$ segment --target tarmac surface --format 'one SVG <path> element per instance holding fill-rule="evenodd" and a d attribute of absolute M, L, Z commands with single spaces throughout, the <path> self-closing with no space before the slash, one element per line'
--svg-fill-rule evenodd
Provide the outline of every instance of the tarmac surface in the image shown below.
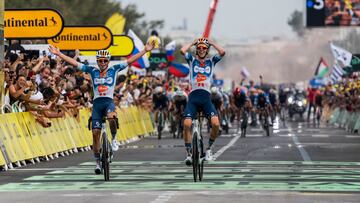
<path fill-rule="evenodd" d="M 150 202 L 154 203 L 167 202 L 270 202 L 360 202 L 360 135 L 347 132 L 334 126 L 318 125 L 312 122 L 288 122 L 284 124 L 280 122 L 275 123 L 270 137 L 265 137 L 263 131 L 259 126 L 249 128 L 247 137 L 242 139 L 235 129 L 230 129 L 229 134 L 221 135 L 216 141 L 213 151 L 215 160 L 205 163 L 204 174 L 204 180 L 200 182 L 193 182 L 192 168 L 184 165 L 185 151 L 183 140 L 174 138 L 167 132 L 160 141 L 156 136 L 149 136 L 135 142 L 121 146 L 110 166 L 110 182 L 103 182 L 103 175 L 94 175 L 94 164 L 92 152 L 88 151 L 76 153 L 49 161 L 45 161 L 6 171 L 0 172 L 0 202 L 50 202 L 54 203 L 73 202 Z M 206 143 L 208 138 L 208 133 L 204 132 Z"/>

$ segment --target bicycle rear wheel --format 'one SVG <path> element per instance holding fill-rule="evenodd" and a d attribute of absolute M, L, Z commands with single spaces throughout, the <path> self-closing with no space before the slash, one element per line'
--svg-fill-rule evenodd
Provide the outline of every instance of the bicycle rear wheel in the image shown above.
<path fill-rule="evenodd" d="M 158 132 L 158 138 L 160 141 L 161 137 L 163 128 L 163 115 L 162 111 L 160 111 L 158 117 L 158 124 L 157 128 Z"/>
<path fill-rule="evenodd" d="M 246 131 L 248 123 L 248 116 L 247 112 L 244 111 L 242 117 L 243 121 L 242 119 L 241 126 L 241 137 L 245 137 L 246 135 Z"/>
<path fill-rule="evenodd" d="M 177 138 L 183 138 L 183 131 L 182 122 L 181 120 L 178 124 L 177 134 Z"/>
<path fill-rule="evenodd" d="M 266 134 L 266 136 L 270 136 L 270 129 L 268 119 L 268 117 L 267 117 L 265 118 L 264 119 L 264 127 Z"/>
<path fill-rule="evenodd" d="M 193 174 L 194 182 L 197 182 L 197 178 L 199 170 L 198 166 L 199 164 L 199 151 L 198 146 L 197 133 L 195 133 L 193 134 L 192 149 L 192 158 Z"/>
<path fill-rule="evenodd" d="M 109 161 L 109 143 L 106 136 L 105 131 L 102 136 L 102 166 L 104 175 L 104 179 L 105 181 L 109 181 L 110 172 L 109 169 L 110 168 Z"/>

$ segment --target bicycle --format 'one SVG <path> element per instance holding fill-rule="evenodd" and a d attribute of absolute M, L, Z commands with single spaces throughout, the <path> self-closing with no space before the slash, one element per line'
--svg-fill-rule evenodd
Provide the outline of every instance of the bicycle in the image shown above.
<path fill-rule="evenodd" d="M 241 130 L 241 137 L 246 137 L 246 132 L 248 124 L 248 112 L 245 108 L 244 106 L 243 108 L 242 115 Z"/>
<path fill-rule="evenodd" d="M 170 110 L 169 114 L 170 130 L 173 135 L 174 140 L 176 138 L 177 128 L 176 123 L 177 125 L 175 117 L 174 112 Z"/>
<path fill-rule="evenodd" d="M 261 108 L 260 109 L 260 118 L 262 125 L 263 129 L 265 130 L 266 136 L 270 136 L 270 125 L 268 119 L 269 116 L 267 110 L 263 107 Z"/>
<path fill-rule="evenodd" d="M 178 122 L 177 133 L 176 138 L 179 138 L 177 139 L 181 138 L 182 140 L 183 136 L 183 129 L 184 131 L 183 126 L 183 119 L 180 119 Z"/>
<path fill-rule="evenodd" d="M 286 111 L 285 104 L 281 104 L 280 109 L 280 118 L 284 125 L 285 125 L 286 113 Z"/>
<path fill-rule="evenodd" d="M 158 138 L 160 140 L 162 135 L 162 131 L 165 125 L 164 113 L 163 110 L 160 110 L 158 114 L 157 124 Z"/>
<path fill-rule="evenodd" d="M 102 119 L 101 138 L 101 144 L 102 146 L 100 151 L 101 151 L 100 155 L 101 169 L 101 173 L 103 173 L 105 182 L 110 180 L 110 164 L 112 161 L 112 153 L 113 155 L 112 149 L 110 146 L 110 142 L 108 139 L 106 131 L 106 117 L 103 117 Z M 90 130 L 91 122 L 91 116 L 89 119 L 88 125 L 88 129 Z"/>
<path fill-rule="evenodd" d="M 197 180 L 202 181 L 203 179 L 204 158 L 205 157 L 203 141 L 202 132 L 201 133 L 202 125 L 201 118 L 202 118 L 199 113 L 196 119 L 193 120 L 192 125 L 192 160 L 193 174 L 194 182 L 197 182 Z"/>

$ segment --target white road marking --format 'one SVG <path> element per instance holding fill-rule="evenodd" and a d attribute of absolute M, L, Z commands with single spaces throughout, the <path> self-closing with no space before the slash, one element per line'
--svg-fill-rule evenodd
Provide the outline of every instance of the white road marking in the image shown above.
<path fill-rule="evenodd" d="M 297 148 L 299 151 L 304 161 L 311 161 L 311 159 L 309 155 L 303 147 L 301 143 L 298 140 L 297 136 L 294 134 L 293 133 L 292 139 L 294 143 L 297 147 Z"/>
<path fill-rule="evenodd" d="M 321 138 L 328 138 L 329 136 L 330 135 L 319 134 L 316 134 L 312 135 L 312 137 Z"/>
<path fill-rule="evenodd" d="M 12 171 L 50 171 L 59 170 L 64 171 L 62 170 L 67 170 L 70 168 L 15 168 L 13 169 L 9 169 Z M 82 168 L 71 168 L 71 170 L 74 170 L 79 169 L 79 170 Z"/>
<path fill-rule="evenodd" d="M 157 199 L 156 199 L 150 202 L 153 203 L 164 203 L 169 201 L 176 192 L 172 191 L 168 191 L 170 192 L 166 192 L 158 196 Z"/>
<path fill-rule="evenodd" d="M 349 138 L 360 138 L 360 135 L 347 135 L 344 137 Z"/>
<path fill-rule="evenodd" d="M 227 145 L 223 147 L 219 150 L 213 155 L 213 160 L 215 160 L 223 153 L 229 148 L 235 144 L 236 142 L 240 137 L 241 136 L 237 136 L 233 138 Z"/>

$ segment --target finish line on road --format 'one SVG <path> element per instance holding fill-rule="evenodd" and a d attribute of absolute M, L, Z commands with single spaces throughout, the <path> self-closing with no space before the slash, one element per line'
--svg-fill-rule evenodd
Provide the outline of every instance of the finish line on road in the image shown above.
<path fill-rule="evenodd" d="M 55 170 L 42 175 L 38 175 L 27 178 L 18 183 L 11 183 L 0 185 L 0 192 L 21 191 L 47 191 L 120 190 L 126 191 L 157 190 L 225 190 L 288 191 L 319 192 L 360 192 L 360 163 L 356 162 L 330 162 L 270 161 L 218 161 L 205 164 L 204 182 L 194 183 L 192 177 L 192 171 L 190 167 L 184 166 L 183 162 L 173 161 L 152 162 L 148 161 L 126 161 L 122 162 L 113 162 L 111 166 L 111 182 L 104 182 L 102 176 L 93 175 L 93 163 L 87 162 L 81 164 L 75 167 L 70 167 L 60 170 Z"/>

